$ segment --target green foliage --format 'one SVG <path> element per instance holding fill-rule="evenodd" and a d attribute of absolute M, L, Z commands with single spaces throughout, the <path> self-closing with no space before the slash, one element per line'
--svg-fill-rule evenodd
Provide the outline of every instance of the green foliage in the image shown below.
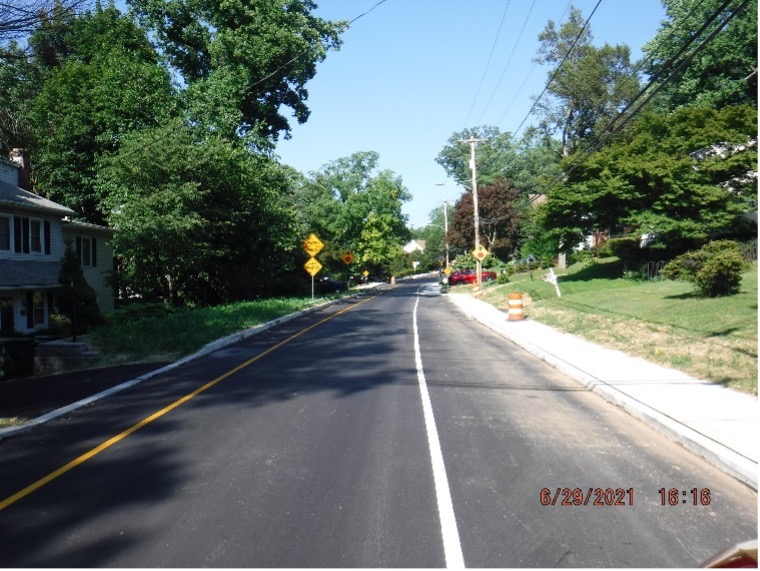
<path fill-rule="evenodd" d="M 102 224 L 105 220 L 105 214 L 95 190 L 96 164 L 98 158 L 116 151 L 123 136 L 133 130 L 154 125 L 174 107 L 170 76 L 159 64 L 158 57 L 144 33 L 114 7 L 79 16 L 59 30 L 43 30 L 31 38 L 35 61 L 42 62 L 45 78 L 32 102 L 29 116 L 33 141 L 32 158 L 39 191 L 48 198 L 74 209 L 87 221 Z"/>
<path fill-rule="evenodd" d="M 703 242 L 717 236 L 731 235 L 744 212 L 755 209 L 758 181 L 747 174 L 754 171 L 757 159 L 757 147 L 748 143 L 756 134 L 757 111 L 749 106 L 722 109 L 686 108 L 667 115 L 649 114 L 642 117 L 618 140 L 579 163 L 570 158 L 567 167 L 573 167 L 567 182 L 551 191 L 543 208 L 543 226 L 560 237 L 563 250 L 569 251 L 584 236 L 596 230 L 625 230 L 656 236 L 654 247 L 682 250 L 695 241 Z"/>
<path fill-rule="evenodd" d="M 375 152 L 358 152 L 348 157 L 338 159 L 326 165 L 319 171 L 297 182 L 294 192 L 297 208 L 300 214 L 301 226 L 305 232 L 313 232 L 327 245 L 319 260 L 328 267 L 343 267 L 341 256 L 344 251 L 349 250 L 354 254 L 357 264 L 373 272 L 384 267 L 386 262 L 397 256 L 400 247 L 411 238 L 402 209 L 403 203 L 411 198 L 401 179 L 388 170 L 379 170 L 379 155 Z"/>
<path fill-rule="evenodd" d="M 649 250 L 641 247 L 641 242 L 639 236 L 626 236 L 618 238 L 612 238 L 605 243 L 605 253 L 608 252 L 622 261 L 624 265 L 624 271 L 637 271 L 642 264 L 649 258 Z"/>
<path fill-rule="evenodd" d="M 692 59 L 687 67 L 678 74 L 675 80 L 668 83 L 654 101 L 663 110 L 671 111 L 686 106 L 699 106 L 719 109 L 727 106 L 738 105 L 757 106 L 757 56 L 758 6 L 756 2 L 750 2 L 723 30 L 701 49 L 698 56 Z M 709 0 L 698 3 L 688 0 L 662 0 L 667 13 L 660 29 L 652 40 L 643 46 L 642 50 L 647 57 L 645 70 L 652 78 L 667 70 L 668 63 L 689 40 L 695 40 L 690 49 L 680 57 L 679 61 L 710 34 L 727 15 L 729 11 L 724 11 L 721 16 L 699 36 L 695 37 L 696 33 L 716 10 L 723 4 L 723 0 Z"/>
<path fill-rule="evenodd" d="M 70 333 L 75 335 L 84 333 L 94 326 L 102 322 L 102 318 L 97 303 L 97 296 L 95 292 L 85 279 L 76 251 L 67 243 L 61 263 L 58 280 L 63 287 L 56 292 L 55 305 L 58 315 L 66 319 L 71 329 Z"/>
<path fill-rule="evenodd" d="M 310 112 L 305 104 L 308 94 L 304 84 L 316 74 L 316 64 L 324 60 L 328 51 L 340 47 L 339 34 L 347 27 L 348 23 L 325 21 L 311 14 L 316 5 L 309 0 L 189 0 L 128 0 L 129 5 L 134 8 L 142 24 L 151 30 L 159 46 L 186 85 L 187 107 L 194 121 L 225 137 L 249 136 L 248 141 L 260 146 L 267 140 L 276 140 L 282 131 L 287 136 L 290 130 L 289 122 L 282 114 L 282 109 L 290 108 L 299 124 L 307 120 Z"/>
<path fill-rule="evenodd" d="M 745 265 L 739 247 L 735 242 L 721 240 L 708 243 L 699 250 L 688 252 L 677 257 L 663 268 L 662 273 L 667 279 L 688 281 L 694 283 L 697 290 L 706 297 L 715 297 L 733 295 L 739 292 L 743 270 Z"/>
<path fill-rule="evenodd" d="M 478 145 L 476 154 L 478 185 L 491 185 L 498 179 L 512 180 L 519 193 L 524 196 L 542 190 L 542 182 L 559 176 L 559 159 L 561 152 L 558 142 L 539 134 L 535 128 L 529 128 L 519 140 L 514 140 L 514 136 L 508 132 L 503 133 L 495 126 L 482 126 L 452 134 L 436 159 L 437 163 L 443 167 L 448 176 L 464 187 L 469 188 L 472 184 L 471 172 L 469 167 L 470 153 L 470 145 L 459 142 L 473 136 L 486 141 Z"/>
<path fill-rule="evenodd" d="M 120 153 L 101 164 L 98 189 L 108 209 L 110 223 L 120 230 L 113 238 L 114 249 L 122 264 L 122 279 L 132 289 L 150 298 L 159 298 L 173 305 L 205 305 L 277 293 L 283 274 L 294 266 L 295 236 L 294 212 L 281 193 L 285 183 L 279 166 L 264 157 L 250 154 L 246 149 L 217 137 L 204 138 L 177 120 L 164 126 L 125 137 Z"/>
<path fill-rule="evenodd" d="M 599 135 L 617 114 L 639 91 L 637 75 L 630 61 L 630 48 L 624 45 L 596 47 L 591 44 L 592 34 L 579 9 L 572 8 L 569 18 L 558 28 L 551 20 L 539 37 L 541 44 L 536 62 L 554 66 L 548 73 L 551 78 L 547 88 L 548 97 L 538 101 L 537 109 L 543 114 L 541 125 L 544 132 L 548 134 L 560 133 L 564 157 L 580 149 L 581 142 L 592 140 Z"/>

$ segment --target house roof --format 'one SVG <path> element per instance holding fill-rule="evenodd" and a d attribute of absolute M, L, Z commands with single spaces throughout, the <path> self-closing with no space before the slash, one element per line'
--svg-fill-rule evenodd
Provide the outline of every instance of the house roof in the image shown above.
<path fill-rule="evenodd" d="M 64 232 L 71 230 L 83 232 L 107 234 L 108 236 L 112 236 L 116 231 L 116 229 L 106 226 L 99 225 L 65 218 L 63 221 L 63 228 Z"/>
<path fill-rule="evenodd" d="M 74 211 L 62 205 L 22 189 L 15 185 L 0 180 L 0 205 L 7 205 L 13 208 L 30 211 L 43 212 L 62 216 L 75 215 Z"/>
<path fill-rule="evenodd" d="M 17 289 L 46 289 L 60 286 L 58 276 L 61 265 L 59 261 L 49 262 L 44 262 L 33 260 L 0 260 L 0 290 Z"/>
<path fill-rule="evenodd" d="M 407 253 L 411 253 L 415 251 L 419 251 L 424 252 L 426 243 L 424 240 L 413 239 L 408 243 L 404 246 L 403 250 Z"/>

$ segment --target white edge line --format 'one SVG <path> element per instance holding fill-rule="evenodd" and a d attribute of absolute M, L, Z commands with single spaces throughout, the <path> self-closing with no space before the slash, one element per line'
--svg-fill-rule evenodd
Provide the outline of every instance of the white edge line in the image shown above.
<path fill-rule="evenodd" d="M 446 564 L 447 568 L 465 568 L 458 530 L 441 448 L 431 402 L 422 365 L 417 322 L 417 309 L 419 302 L 419 295 L 414 306 L 413 319 L 414 349 L 418 381 L 422 400 L 423 411 L 432 465 L 437 502 Z"/>

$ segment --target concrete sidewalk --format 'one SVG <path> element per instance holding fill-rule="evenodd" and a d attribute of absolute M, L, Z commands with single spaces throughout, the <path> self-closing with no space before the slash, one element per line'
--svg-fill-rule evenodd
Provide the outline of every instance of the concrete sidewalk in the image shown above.
<path fill-rule="evenodd" d="M 509 321 L 506 313 L 468 294 L 449 294 L 448 299 L 467 315 L 546 362 L 646 423 L 723 470 L 757 490 L 758 476 L 758 432 L 760 425 L 757 397 L 740 393 L 716 384 L 696 379 L 685 374 L 612 349 L 606 348 L 531 320 Z"/>

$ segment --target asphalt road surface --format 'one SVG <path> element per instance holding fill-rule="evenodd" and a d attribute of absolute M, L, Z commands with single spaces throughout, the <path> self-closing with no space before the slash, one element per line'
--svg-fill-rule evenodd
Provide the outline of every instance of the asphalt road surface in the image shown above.
<path fill-rule="evenodd" d="M 0 565 L 7 567 L 459 567 L 693 567 L 730 544 L 757 537 L 757 494 L 460 313 L 431 284 L 413 282 L 332 305 L 175 369 L 34 430 L 0 442 Z"/>

